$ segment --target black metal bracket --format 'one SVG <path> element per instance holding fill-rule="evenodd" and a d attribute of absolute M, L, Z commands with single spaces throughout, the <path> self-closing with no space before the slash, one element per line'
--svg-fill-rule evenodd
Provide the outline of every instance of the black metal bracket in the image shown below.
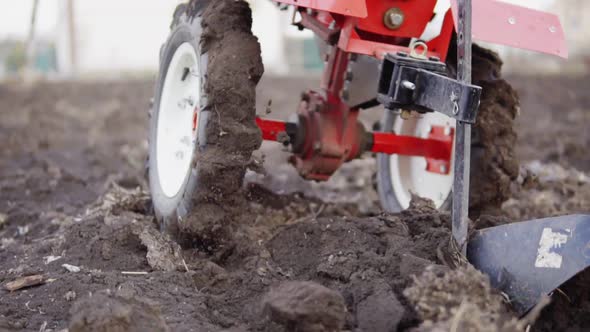
<path fill-rule="evenodd" d="M 423 113 L 437 111 L 464 123 L 474 124 L 481 95 L 481 87 L 469 84 L 462 83 L 446 76 L 446 65 L 435 58 L 427 59 L 418 59 L 410 57 L 406 53 L 387 54 L 383 61 L 380 75 L 377 100 L 388 109 L 399 109 L 414 110 Z"/>

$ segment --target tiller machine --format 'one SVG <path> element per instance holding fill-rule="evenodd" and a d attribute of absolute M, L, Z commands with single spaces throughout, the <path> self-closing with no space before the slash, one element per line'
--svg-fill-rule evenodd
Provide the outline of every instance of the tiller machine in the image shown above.
<path fill-rule="evenodd" d="M 468 238 L 468 210 L 471 149 L 471 125 L 476 122 L 482 88 L 471 84 L 472 37 L 482 41 L 501 44 L 567 57 L 562 28 L 557 18 L 552 15 L 492 0 L 465 0 L 453 0 L 444 14 L 439 35 L 425 42 L 421 37 L 427 26 L 432 23 L 436 0 L 274 0 L 282 5 L 295 5 L 294 24 L 300 28 L 313 30 L 325 52 L 325 67 L 320 91 L 304 91 L 296 113 L 286 122 L 258 117 L 256 122 L 265 140 L 280 142 L 292 150 L 291 162 L 304 179 L 326 181 L 344 163 L 369 152 L 379 154 L 381 170 L 378 176 L 380 195 L 384 209 L 395 212 L 408 207 L 412 192 L 431 199 L 439 208 L 450 207 L 452 214 L 452 232 L 456 246 L 474 266 L 489 276 L 492 284 L 508 295 L 516 310 L 523 313 L 529 310 L 539 299 L 588 266 L 590 262 L 590 216 L 578 215 L 526 221 L 480 230 Z M 368 132 L 357 119 L 360 111 L 380 104 L 384 106 L 386 114 L 380 127 L 382 131 Z M 198 52 L 184 49 L 181 44 L 167 65 L 174 70 L 175 61 L 184 69 L 198 62 Z M 456 77 L 448 77 L 447 56 L 450 47 L 456 47 Z M 175 194 L 175 184 L 183 183 L 175 174 L 167 183 L 160 174 L 163 189 L 170 188 L 170 195 Z M 179 52 L 184 52 L 185 60 L 174 60 Z M 163 98 L 176 92 L 170 90 Z"/>

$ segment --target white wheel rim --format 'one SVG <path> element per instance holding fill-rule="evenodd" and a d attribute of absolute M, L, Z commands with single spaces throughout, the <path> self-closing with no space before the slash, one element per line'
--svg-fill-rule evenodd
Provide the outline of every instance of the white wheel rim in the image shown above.
<path fill-rule="evenodd" d="M 199 126 L 194 126 L 193 120 L 198 108 L 201 87 L 199 62 L 195 49 L 190 43 L 185 42 L 177 48 L 167 69 L 161 95 L 157 122 L 156 151 L 157 173 L 160 185 L 165 196 L 171 198 L 177 195 L 182 187 L 188 175 L 193 157 L 197 134 L 196 130 Z"/>
<path fill-rule="evenodd" d="M 453 176 L 452 165 L 450 173 L 446 175 L 430 172 L 426 170 L 427 163 L 425 157 L 415 157 L 396 155 L 390 155 L 390 171 L 393 190 L 397 200 L 403 209 L 407 209 L 411 200 L 411 192 L 421 197 L 427 198 L 432 200 L 437 208 L 441 207 L 451 192 L 453 180 Z M 427 138 L 431 126 L 448 126 L 455 129 L 455 120 L 437 112 L 432 112 L 405 120 L 398 118 L 394 123 L 393 131 L 399 135 L 415 136 L 425 138 Z"/>

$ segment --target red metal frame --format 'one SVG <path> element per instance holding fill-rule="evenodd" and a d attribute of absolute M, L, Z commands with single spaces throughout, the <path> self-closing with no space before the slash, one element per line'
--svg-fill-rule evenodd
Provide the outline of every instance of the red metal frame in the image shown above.
<path fill-rule="evenodd" d="M 313 31 L 328 44 L 335 46 L 329 56 L 321 84 L 322 92 L 307 91 L 297 110 L 302 137 L 297 138 L 297 148 L 291 160 L 302 176 L 309 179 L 326 180 L 346 161 L 356 158 L 364 151 L 426 157 L 428 171 L 441 174 L 449 174 L 454 133 L 452 129 L 434 126 L 427 139 L 410 136 L 402 136 L 389 133 L 366 133 L 357 119 L 359 110 L 347 106 L 341 95 L 344 85 L 350 54 L 363 54 L 382 59 L 385 54 L 402 51 L 410 54 L 409 44 L 412 38 L 419 38 L 432 17 L 437 0 L 274 0 L 296 6 L 302 20 L 294 24 Z M 554 54 L 564 55 L 563 45 L 554 41 L 563 38 L 561 27 L 551 15 L 530 12 L 518 7 L 505 6 L 492 0 L 479 0 L 474 3 L 474 38 L 482 36 L 498 42 L 545 51 L 552 47 Z M 445 61 L 455 28 L 453 12 L 449 10 L 445 15 L 440 34 L 426 43 L 428 48 L 427 56 L 433 56 Z M 264 139 L 277 141 L 285 137 L 287 126 L 284 122 L 262 119 L 256 119 Z M 519 36 L 499 36 L 492 24 L 499 24 L 495 16 L 503 17 L 507 15 L 517 15 L 522 25 L 514 29 Z M 384 14 L 393 7 L 404 15 L 403 23 L 393 30 L 384 24 Z M 532 36 L 540 39 L 542 29 L 555 30 L 548 46 L 540 46 L 541 39 L 519 44 L 519 40 Z M 483 24 L 478 25 L 478 14 Z M 511 12 L 501 13 L 502 8 Z M 528 33 L 527 29 L 535 31 Z"/>
<path fill-rule="evenodd" d="M 352 151 L 340 148 L 345 145 L 338 142 L 328 141 L 326 145 L 316 148 L 330 153 L 326 155 L 320 155 L 319 158 L 325 158 L 324 162 L 331 166 L 338 167 L 342 161 L 343 156 L 348 161 L 361 153 L 367 151 L 378 153 L 425 157 L 427 161 L 427 170 L 434 173 L 445 174 L 450 173 L 450 163 L 453 145 L 454 129 L 441 126 L 433 126 L 428 138 L 421 138 L 413 136 L 405 136 L 392 133 L 379 132 L 367 133 L 371 138 L 372 144 L 363 146 L 363 141 L 366 137 L 357 137 L 358 142 L 347 142 L 347 144 L 356 146 L 358 150 Z M 281 136 L 286 137 L 286 123 L 282 121 L 258 118 L 256 122 L 265 140 L 279 141 Z M 300 162 L 304 163 L 306 157 L 318 158 L 316 151 L 306 148 Z M 326 178 L 326 174 L 322 173 L 315 174 L 308 172 L 305 176 L 320 180 Z M 338 129 L 333 127 L 329 132 Z M 327 138 L 334 137 L 328 134 Z"/>
<path fill-rule="evenodd" d="M 303 9 L 311 9 L 331 16 L 342 28 L 348 27 L 338 44 L 343 51 L 370 55 L 381 58 L 384 52 L 397 52 L 401 48 L 408 52 L 408 43 L 402 39 L 419 38 L 432 16 L 436 0 L 422 0 L 418 1 L 396 0 L 274 0 L 274 1 L 293 5 Z M 473 3 L 473 39 L 541 52 L 567 58 L 568 52 L 563 29 L 557 16 L 555 15 L 495 0 L 479 0 Z M 427 42 L 430 52 L 444 61 L 454 27 L 451 21 L 446 18 L 443 28 L 436 41 Z M 397 8 L 405 15 L 404 23 L 397 29 L 388 29 L 383 23 L 383 15 L 389 8 Z M 452 10 L 447 13 L 455 22 L 457 17 L 453 13 L 456 7 L 456 0 L 452 0 Z"/>

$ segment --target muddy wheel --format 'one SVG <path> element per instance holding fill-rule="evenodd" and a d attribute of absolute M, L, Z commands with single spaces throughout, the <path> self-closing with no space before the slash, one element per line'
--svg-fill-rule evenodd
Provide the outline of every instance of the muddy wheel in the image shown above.
<path fill-rule="evenodd" d="M 511 181 L 518 175 L 518 165 L 514 152 L 516 137 L 513 126 L 518 107 L 518 98 L 515 92 L 506 81 L 500 78 L 501 61 L 495 53 L 474 45 L 473 50 L 473 82 L 483 88 L 477 123 L 473 127 L 471 169 L 470 214 L 473 218 L 484 211 L 496 209 L 509 197 Z M 377 155 L 377 180 L 379 196 L 383 209 L 390 212 L 397 212 L 408 208 L 412 193 L 432 200 L 437 208 L 447 210 L 451 207 L 451 194 L 453 174 L 443 175 L 427 172 L 425 158 L 390 155 Z M 432 125 L 455 127 L 454 121 L 439 113 L 431 113 L 404 120 L 392 111 L 386 111 L 382 121 L 382 127 L 386 131 L 392 131 L 398 134 L 425 137 Z M 453 76 L 455 64 L 451 62 L 447 64 Z M 456 59 L 455 55 L 450 52 L 448 59 Z"/>
<path fill-rule="evenodd" d="M 254 120 L 255 113 L 253 97 L 256 83 L 262 74 L 262 70 L 249 72 L 248 62 L 237 56 L 228 56 L 228 45 L 235 44 L 237 38 L 251 45 L 258 57 L 260 53 L 257 41 L 250 32 L 251 14 L 248 5 L 241 1 L 226 0 L 220 1 L 194 0 L 176 7 L 169 37 L 160 52 L 160 67 L 150 121 L 148 171 L 149 186 L 155 213 L 163 230 L 177 236 L 199 227 L 185 224 L 190 212 L 200 205 L 215 205 L 225 196 L 240 189 L 244 169 L 252 151 L 258 147 L 260 139 Z M 235 86 L 229 86 L 221 73 L 233 77 Z M 237 97 L 220 95 L 218 89 L 235 92 Z M 214 23 L 222 13 L 225 18 L 225 25 L 219 26 Z M 238 105 L 247 110 L 241 113 L 232 109 L 232 105 Z M 240 148 L 239 140 L 252 143 Z M 238 68 L 236 73 L 232 72 L 232 68 Z M 234 100 L 241 97 L 249 100 Z"/>

